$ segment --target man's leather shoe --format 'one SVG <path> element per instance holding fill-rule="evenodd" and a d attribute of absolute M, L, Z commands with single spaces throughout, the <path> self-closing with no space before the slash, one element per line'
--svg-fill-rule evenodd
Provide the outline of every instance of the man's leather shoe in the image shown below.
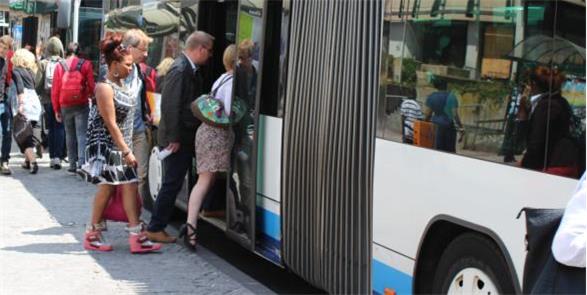
<path fill-rule="evenodd" d="M 176 241 L 176 237 L 171 236 L 166 233 L 165 231 L 161 231 L 155 232 L 146 231 L 146 235 L 148 239 L 154 242 L 165 243 L 175 243 Z"/>

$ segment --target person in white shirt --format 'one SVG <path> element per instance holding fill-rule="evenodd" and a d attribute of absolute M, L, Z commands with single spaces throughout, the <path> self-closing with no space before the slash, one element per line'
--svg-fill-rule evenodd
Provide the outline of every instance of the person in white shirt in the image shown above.
<path fill-rule="evenodd" d="M 586 200 L 585 173 L 584 173 L 571 200 L 568 203 L 561 222 L 553 240 L 552 249 L 554 258 L 560 263 L 568 266 L 586 268 L 587 224 L 587 209 Z"/>

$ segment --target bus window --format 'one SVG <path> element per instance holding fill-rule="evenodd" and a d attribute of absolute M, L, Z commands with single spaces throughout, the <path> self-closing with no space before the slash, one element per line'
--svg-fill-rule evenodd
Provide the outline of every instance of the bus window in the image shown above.
<path fill-rule="evenodd" d="M 532 114 L 529 118 L 528 148 L 521 164 L 533 169 L 541 169 L 547 173 L 574 178 L 579 178 L 585 169 L 585 59 L 584 55 L 585 45 L 585 27 L 573 25 L 585 21 L 585 7 L 580 7 L 564 1 L 555 1 L 544 6 L 557 13 L 549 17 L 554 19 L 554 25 L 546 28 L 550 32 L 555 32 L 547 37 L 543 35 L 533 35 L 532 39 L 540 39 L 541 45 L 538 49 L 545 48 L 552 52 L 548 58 L 553 63 L 549 66 L 537 65 L 531 69 L 530 78 L 534 87 L 541 90 L 536 92 L 548 94 L 535 99 L 532 105 Z M 546 157 L 542 163 L 533 163 L 530 150 L 540 148 L 545 150 Z M 546 125 L 547 129 L 545 134 L 534 134 L 532 127 Z M 536 147 L 530 146 L 538 144 L 543 145 Z"/>
<path fill-rule="evenodd" d="M 149 47 L 149 55 L 146 62 L 149 66 L 156 68 L 161 62 L 167 58 L 176 58 L 181 51 L 179 44 L 179 27 L 180 1 L 153 1 L 143 6 L 144 31 L 154 40 Z"/>
<path fill-rule="evenodd" d="M 238 32 L 236 37 L 237 53 L 237 66 L 235 70 L 235 77 L 233 95 L 243 100 L 250 109 L 243 118 L 233 127 L 235 134 L 235 142 L 233 148 L 233 160 L 229 183 L 230 195 L 229 204 L 228 225 L 229 230 L 249 237 L 254 239 L 254 216 L 256 191 L 255 186 L 256 173 L 255 168 L 256 155 L 255 140 L 257 128 L 256 123 L 257 109 L 257 95 L 261 74 L 260 67 L 260 59 L 262 55 L 264 31 L 263 21 L 265 10 L 265 1 L 241 1 L 238 12 Z"/>
<path fill-rule="evenodd" d="M 88 6 L 80 6 L 79 15 L 79 25 L 78 40 L 81 50 L 80 55 L 86 59 L 91 60 L 94 69 L 98 69 L 99 63 L 99 48 L 96 39 L 99 41 L 102 27 L 102 7 L 93 7 L 89 5 L 95 6 L 100 3 L 91 3 L 91 1 L 87 1 L 81 4 L 88 4 Z"/>
<path fill-rule="evenodd" d="M 288 24 L 282 22 L 282 18 L 283 4 L 282 0 L 268 1 L 267 6 L 267 16 L 265 30 L 265 47 L 262 66 L 263 72 L 261 86 L 260 109 L 260 114 L 278 117 L 283 117 L 283 96 L 280 96 L 280 92 L 284 90 L 281 83 L 285 79 L 282 69 L 285 65 L 280 63 L 285 59 L 286 50 L 285 41 L 281 36 L 285 34 L 283 26 Z"/>
<path fill-rule="evenodd" d="M 379 104 L 376 134 L 379 138 L 515 166 L 520 165 L 526 151 L 529 117 L 523 117 L 520 104 L 527 80 L 527 71 L 541 64 L 550 64 L 528 50 L 543 43 L 539 40 L 551 40 L 555 26 L 555 5 L 563 6 L 585 12 L 585 4 L 573 4 L 566 1 L 526 1 L 520 6 L 494 1 L 468 1 L 469 5 L 462 5 L 462 1 L 445 1 L 433 10 L 433 1 L 415 1 L 409 7 L 398 2 L 387 0 L 385 6 Z M 558 23 L 556 27 L 558 31 L 564 30 L 570 47 L 584 51 L 585 29 Z M 577 73 L 564 89 L 580 89 L 584 83 L 584 56 Z M 585 22 L 585 15 L 577 12 L 568 14 L 576 18 L 566 22 L 574 23 Z M 542 163 L 547 159 L 543 148 L 539 158 Z M 584 131 L 584 95 L 576 101 L 582 102 Z M 544 127 L 541 131 L 533 130 L 546 135 L 548 130 Z"/>

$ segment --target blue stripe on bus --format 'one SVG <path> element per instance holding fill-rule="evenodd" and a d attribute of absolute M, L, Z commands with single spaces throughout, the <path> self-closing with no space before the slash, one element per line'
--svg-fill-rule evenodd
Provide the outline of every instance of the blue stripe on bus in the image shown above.
<path fill-rule="evenodd" d="M 261 232 L 274 239 L 280 242 L 281 238 L 280 216 L 276 214 L 261 207 L 257 207 L 257 228 L 261 230 Z"/>
<path fill-rule="evenodd" d="M 373 294 L 383 294 L 385 288 L 394 289 L 397 295 L 405 295 L 412 294 L 412 277 L 381 262 L 377 260 L 373 259 L 372 262 L 372 284 Z"/>

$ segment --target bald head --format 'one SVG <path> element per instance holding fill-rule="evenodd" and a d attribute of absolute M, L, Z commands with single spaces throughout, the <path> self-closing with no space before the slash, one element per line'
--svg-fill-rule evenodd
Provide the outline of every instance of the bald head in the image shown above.
<path fill-rule="evenodd" d="M 213 45 L 214 37 L 207 33 L 202 31 L 196 31 L 189 36 L 186 42 L 185 54 L 190 58 L 192 62 L 196 64 L 201 65 L 205 64 L 212 55 L 213 49 Z"/>
<path fill-rule="evenodd" d="M 193 50 L 201 46 L 210 47 L 213 45 L 213 42 L 215 38 L 209 34 L 203 31 L 195 31 L 195 32 L 191 34 L 188 38 L 186 42 L 186 49 L 189 50 Z"/>

